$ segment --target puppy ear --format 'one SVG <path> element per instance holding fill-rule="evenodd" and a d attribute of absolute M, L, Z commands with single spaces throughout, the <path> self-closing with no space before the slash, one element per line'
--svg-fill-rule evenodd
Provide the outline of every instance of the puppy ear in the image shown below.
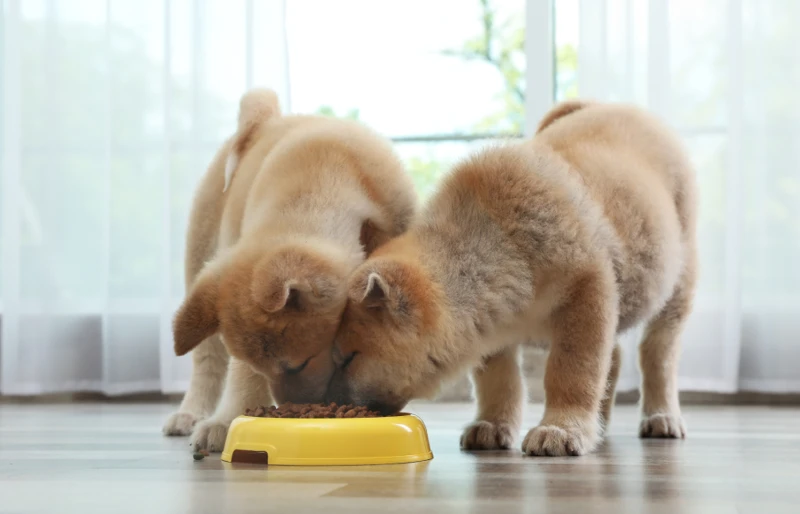
<path fill-rule="evenodd" d="M 332 268 L 322 258 L 294 249 L 290 249 L 265 257 L 256 264 L 251 281 L 251 291 L 253 300 L 267 312 L 273 313 L 286 309 L 301 309 L 321 305 L 328 305 L 340 298 L 344 300 L 343 271 Z"/>
<path fill-rule="evenodd" d="M 254 282 L 253 292 L 254 300 L 267 312 L 273 313 L 290 308 L 300 308 L 301 295 L 303 295 L 310 289 L 307 284 L 301 284 L 297 279 L 280 280 L 276 279 L 268 280 L 261 284 Z"/>
<path fill-rule="evenodd" d="M 299 310 L 306 307 L 329 302 L 337 295 L 337 288 L 332 277 L 318 276 L 311 279 L 295 278 L 281 279 L 277 277 L 265 277 L 263 281 L 255 280 L 252 285 L 253 300 L 262 307 L 266 312 L 273 313 L 289 309 Z"/>
<path fill-rule="evenodd" d="M 184 355 L 196 347 L 204 340 L 217 332 L 219 328 L 219 320 L 217 308 L 218 290 L 219 285 L 217 276 L 209 271 L 204 274 L 201 274 L 176 314 L 173 322 L 174 348 L 176 355 L 180 356 Z"/>
<path fill-rule="evenodd" d="M 408 280 L 414 271 L 402 264 L 389 262 L 373 262 L 360 272 L 356 274 L 350 283 L 349 296 L 351 300 L 360 304 L 368 309 L 383 309 L 393 315 L 403 318 L 411 314 L 416 303 L 413 286 L 414 282 Z"/>
<path fill-rule="evenodd" d="M 365 287 L 360 301 L 366 308 L 376 308 L 385 305 L 389 298 L 390 288 L 384 278 L 378 272 L 373 272 L 368 275 Z"/>

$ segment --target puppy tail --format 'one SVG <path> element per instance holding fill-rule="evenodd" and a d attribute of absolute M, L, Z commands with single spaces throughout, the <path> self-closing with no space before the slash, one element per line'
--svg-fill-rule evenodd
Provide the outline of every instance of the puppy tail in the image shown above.
<path fill-rule="evenodd" d="M 579 110 L 594 104 L 592 102 L 576 100 L 569 100 L 558 104 L 546 114 L 539 124 L 537 131 L 537 134 L 559 119 Z"/>
<path fill-rule="evenodd" d="M 269 89 L 255 88 L 245 93 L 240 100 L 237 131 L 232 142 L 225 169 L 225 179 L 223 193 L 227 190 L 241 158 L 253 143 L 255 132 L 265 121 L 281 115 L 279 101 L 276 93 Z"/>

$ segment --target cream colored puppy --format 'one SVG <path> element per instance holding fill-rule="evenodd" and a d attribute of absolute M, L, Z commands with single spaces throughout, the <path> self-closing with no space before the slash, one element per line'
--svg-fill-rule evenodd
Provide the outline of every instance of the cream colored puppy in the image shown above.
<path fill-rule="evenodd" d="M 312 402 L 321 400 L 334 369 L 331 354 L 332 341 L 346 302 L 346 279 L 376 246 L 406 230 L 417 204 L 413 185 L 387 141 L 355 122 L 312 116 L 281 116 L 276 95 L 269 90 L 252 90 L 241 98 L 238 131 L 219 151 L 198 188 L 191 213 L 186 256 L 187 295 L 174 320 L 174 342 L 177 356 L 193 350 L 193 370 L 190 386 L 177 413 L 169 418 L 163 430 L 168 435 L 186 435 L 193 429 L 193 447 L 221 451 L 231 421 L 249 407 L 287 401 Z"/>
<path fill-rule="evenodd" d="M 676 384 L 680 333 L 690 309 L 695 286 L 696 264 L 695 233 L 696 216 L 695 181 L 691 167 L 677 139 L 654 118 L 635 108 L 614 105 L 570 103 L 560 105 L 546 117 L 533 140 L 483 151 L 454 168 L 410 231 L 380 248 L 351 276 L 348 301 L 334 350 L 341 370 L 332 381 L 329 398 L 365 404 L 387 412 L 402 408 L 410 399 L 434 395 L 443 381 L 472 368 L 478 407 L 477 420 L 463 433 L 462 446 L 467 449 L 509 448 L 520 428 L 525 395 L 519 361 L 520 342 L 544 341 L 550 348 L 545 377 L 546 407 L 542 421 L 523 438 L 523 452 L 533 455 L 582 455 L 594 449 L 609 418 L 619 367 L 618 335 L 638 323 L 648 323 L 640 351 L 643 417 L 640 432 L 643 437 L 685 437 Z"/>

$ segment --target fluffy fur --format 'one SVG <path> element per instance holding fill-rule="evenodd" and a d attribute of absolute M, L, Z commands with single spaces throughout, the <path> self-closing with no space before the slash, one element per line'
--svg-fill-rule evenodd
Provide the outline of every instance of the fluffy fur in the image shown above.
<path fill-rule="evenodd" d="M 542 122 L 542 129 L 531 141 L 485 150 L 454 168 L 410 231 L 377 250 L 350 278 L 348 303 L 336 341 L 335 357 L 340 367 L 331 384 L 330 397 L 388 411 L 402 408 L 410 399 L 435 395 L 443 381 L 472 368 L 478 411 L 476 421 L 465 430 L 461 444 L 466 449 L 509 448 L 519 430 L 525 396 L 519 361 L 519 345 L 532 340 L 550 348 L 545 377 L 546 409 L 540 424 L 528 432 L 521 447 L 529 455 L 582 455 L 594 449 L 609 418 L 620 364 L 617 335 L 639 323 L 648 323 L 640 351 L 643 395 L 641 433 L 643 437 L 684 437 L 685 427 L 680 414 L 676 381 L 680 331 L 690 310 L 696 275 L 695 223 L 696 209 L 694 173 L 679 142 L 658 120 L 635 108 L 616 105 L 572 103 L 556 107 Z"/>
<path fill-rule="evenodd" d="M 171 435 L 187 435 L 199 420 L 212 416 L 193 428 L 193 446 L 221 451 L 230 421 L 249 407 L 283 401 L 312 402 L 321 400 L 334 369 L 330 348 L 346 302 L 346 279 L 378 244 L 403 232 L 410 222 L 416 203 L 413 185 L 387 141 L 355 122 L 312 116 L 282 116 L 274 92 L 254 89 L 241 99 L 238 132 L 220 149 L 196 192 L 189 228 L 186 257 L 187 295 L 174 320 L 175 353 L 181 355 L 193 350 L 193 372 L 190 386 L 178 412 L 168 419 L 163 431 Z"/>

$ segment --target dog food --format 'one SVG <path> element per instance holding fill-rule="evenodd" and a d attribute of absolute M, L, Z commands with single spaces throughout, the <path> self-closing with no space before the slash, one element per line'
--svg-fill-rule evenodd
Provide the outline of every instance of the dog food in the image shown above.
<path fill-rule="evenodd" d="M 199 461 L 204 459 L 205 457 L 209 456 L 209 454 L 208 450 L 202 449 L 193 454 L 193 457 L 195 461 Z"/>
<path fill-rule="evenodd" d="M 296 404 L 288 402 L 278 406 L 271 406 L 267 408 L 261 406 L 253 410 L 247 409 L 244 415 L 256 417 L 279 418 L 369 418 L 382 416 L 379 412 L 369 410 L 366 406 L 344 405 L 339 405 L 335 403 L 325 404 Z"/>

